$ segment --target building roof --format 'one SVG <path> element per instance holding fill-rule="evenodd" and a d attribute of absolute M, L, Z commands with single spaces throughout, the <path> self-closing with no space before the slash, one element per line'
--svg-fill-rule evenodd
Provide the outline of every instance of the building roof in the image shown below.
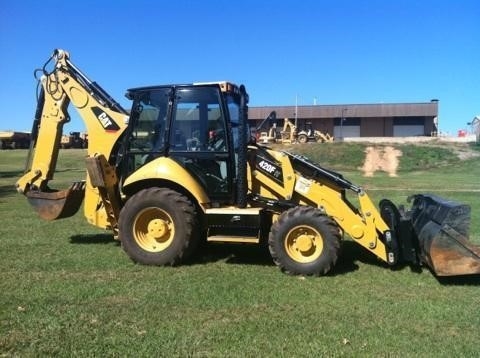
<path fill-rule="evenodd" d="M 438 117 L 438 101 L 430 101 L 432 102 L 420 103 L 376 104 L 359 104 L 337 105 L 318 105 L 298 106 L 297 118 L 340 118 L 343 116 L 347 118 L 358 117 Z M 262 119 L 267 117 L 272 111 L 276 111 L 277 118 L 294 118 L 296 106 L 264 106 L 262 107 L 249 107 L 249 118 L 254 119 Z"/>

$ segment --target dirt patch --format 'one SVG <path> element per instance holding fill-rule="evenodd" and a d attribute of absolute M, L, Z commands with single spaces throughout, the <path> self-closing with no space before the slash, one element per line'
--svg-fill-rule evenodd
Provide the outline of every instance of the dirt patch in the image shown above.
<path fill-rule="evenodd" d="M 472 142 L 471 138 L 415 137 L 380 137 L 376 138 L 345 138 L 344 141 L 355 142 L 363 142 L 371 145 L 365 148 L 366 157 L 363 166 L 357 169 L 362 170 L 365 176 L 372 177 L 376 171 L 382 171 L 386 172 L 391 176 L 397 176 L 397 170 L 399 163 L 399 157 L 403 155 L 400 150 L 392 148 L 391 144 L 399 144 L 399 146 L 406 144 L 411 144 L 423 147 L 429 147 L 448 148 L 456 155 L 459 160 L 468 160 L 480 158 L 480 152 L 471 147 Z"/>
<path fill-rule="evenodd" d="M 376 171 L 383 171 L 387 173 L 391 177 L 397 177 L 397 170 L 399 163 L 399 157 L 403 155 L 401 151 L 390 146 L 378 147 L 369 146 L 365 148 L 366 157 L 363 165 L 360 169 L 364 172 L 364 176 L 368 177 L 372 177 Z"/>
<path fill-rule="evenodd" d="M 466 160 L 475 158 L 480 156 L 480 152 L 475 151 L 467 148 L 456 148 L 454 151 L 460 160 Z"/>

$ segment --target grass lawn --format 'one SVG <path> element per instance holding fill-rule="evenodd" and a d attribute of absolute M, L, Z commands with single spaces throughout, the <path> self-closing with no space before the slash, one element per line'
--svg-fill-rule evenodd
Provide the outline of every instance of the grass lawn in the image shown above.
<path fill-rule="evenodd" d="M 332 274 L 318 278 L 293 277 L 281 273 L 273 264 L 265 248 L 254 246 L 228 245 L 206 245 L 189 265 L 172 268 L 139 266 L 131 262 L 109 233 L 88 225 L 80 212 L 71 218 L 53 222 L 40 221 L 24 197 L 16 193 L 14 183 L 23 170 L 26 150 L 0 151 L 0 356 L 57 356 L 274 357 L 351 356 L 426 357 L 478 357 L 478 340 L 480 328 L 479 299 L 480 277 L 439 280 L 426 269 L 416 270 L 406 267 L 392 270 L 349 240 L 345 241 L 342 255 Z M 403 204 L 408 195 L 426 191 L 470 204 L 472 208 L 471 239 L 480 245 L 480 157 L 460 161 L 448 148 L 404 146 L 398 177 L 389 177 L 384 173 L 376 173 L 373 178 L 363 177 L 358 168 L 364 155 L 362 145 L 336 144 L 295 146 L 313 159 L 345 174 L 346 178 L 365 187 L 376 203 L 384 197 Z M 65 188 L 69 180 L 83 178 L 83 150 L 62 150 L 54 187 Z"/>

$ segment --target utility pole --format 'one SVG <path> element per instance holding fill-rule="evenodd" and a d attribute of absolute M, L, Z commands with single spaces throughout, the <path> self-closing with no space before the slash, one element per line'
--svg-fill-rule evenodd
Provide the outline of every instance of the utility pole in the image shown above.
<path fill-rule="evenodd" d="M 296 94 L 295 111 L 295 127 L 297 127 L 298 123 L 297 124 L 298 118 L 298 94 Z"/>
<path fill-rule="evenodd" d="M 343 140 L 343 123 L 345 120 L 345 113 L 348 109 L 349 108 L 344 108 L 343 107 L 342 112 L 340 127 L 340 140 L 344 141 Z"/>

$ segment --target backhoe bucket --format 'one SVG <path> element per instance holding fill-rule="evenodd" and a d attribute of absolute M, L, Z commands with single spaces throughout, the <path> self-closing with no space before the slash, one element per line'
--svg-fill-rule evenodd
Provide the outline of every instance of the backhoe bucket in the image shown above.
<path fill-rule="evenodd" d="M 452 276 L 480 274 L 480 247 L 473 245 L 468 239 L 470 220 L 470 206 L 440 198 L 433 195 L 424 195 L 420 194 L 412 196 L 414 200 L 411 211 L 411 220 L 414 231 L 418 239 L 421 260 L 432 269 L 437 276 Z"/>
<path fill-rule="evenodd" d="M 84 180 L 79 182 L 74 182 L 69 189 L 58 191 L 53 191 L 45 192 L 32 190 L 27 192 L 26 195 L 30 204 L 34 207 L 38 214 L 42 219 L 51 221 L 72 216 L 78 211 L 83 200 L 85 191 L 85 184 Z"/>

